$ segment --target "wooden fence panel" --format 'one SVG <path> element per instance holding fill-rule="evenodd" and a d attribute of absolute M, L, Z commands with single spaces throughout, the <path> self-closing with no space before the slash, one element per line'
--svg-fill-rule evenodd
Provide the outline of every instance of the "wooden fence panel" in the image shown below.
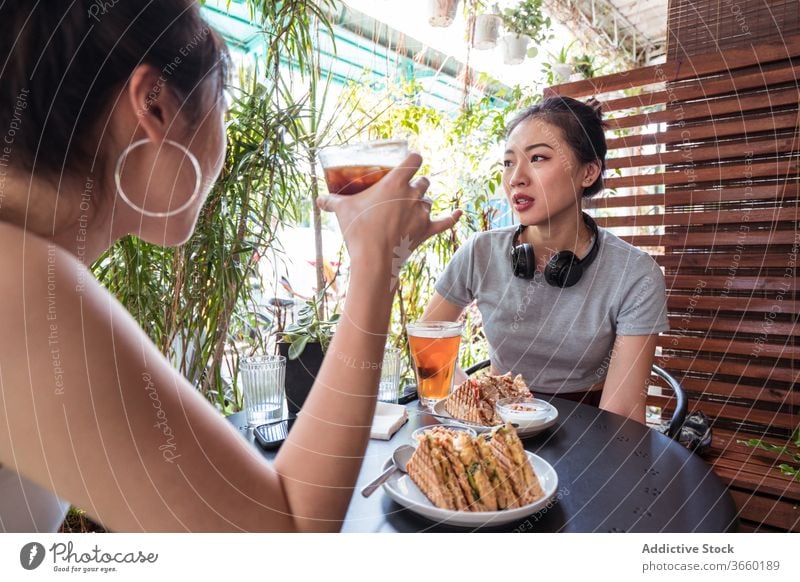
<path fill-rule="evenodd" d="M 656 361 L 676 376 L 690 395 L 690 408 L 706 412 L 724 439 L 715 439 L 711 463 L 730 486 L 749 531 L 797 530 L 800 484 L 784 476 L 752 449 L 743 448 L 737 441 L 760 437 L 783 443 L 800 424 L 800 370 L 796 362 L 800 351 L 798 279 L 800 172 L 800 34 L 779 43 L 756 45 L 553 87 L 544 92 L 581 98 L 592 96 L 602 102 L 609 121 L 606 135 L 609 151 L 605 193 L 585 205 L 603 227 L 651 253 L 665 272 L 671 330 L 660 337 Z M 674 402 L 655 393 L 648 402 L 669 411 Z"/>

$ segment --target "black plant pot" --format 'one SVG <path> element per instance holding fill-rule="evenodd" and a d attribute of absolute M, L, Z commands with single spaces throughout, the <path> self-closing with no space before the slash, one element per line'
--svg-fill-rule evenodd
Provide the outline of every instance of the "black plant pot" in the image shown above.
<path fill-rule="evenodd" d="M 288 354 L 290 344 L 279 341 L 278 345 L 280 354 L 286 357 L 286 367 L 285 382 L 288 410 L 289 414 L 297 414 L 302 407 L 313 385 L 314 381 L 320 370 L 324 356 L 320 343 L 308 343 L 299 358 L 293 360 L 289 359 Z"/>

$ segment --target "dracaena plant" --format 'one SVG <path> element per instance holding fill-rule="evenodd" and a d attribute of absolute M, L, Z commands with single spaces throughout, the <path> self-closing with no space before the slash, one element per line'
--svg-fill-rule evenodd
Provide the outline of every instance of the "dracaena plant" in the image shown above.
<path fill-rule="evenodd" d="M 115 244 L 92 267 L 97 278 L 119 298 L 170 360 L 206 397 L 225 412 L 235 412 L 241 399 L 237 387 L 236 355 L 265 349 L 265 328 L 249 312 L 257 266 L 253 258 L 273 246 L 278 225 L 299 220 L 299 201 L 307 190 L 309 180 L 299 166 L 305 134 L 295 121 L 305 115 L 310 106 L 307 96 L 294 97 L 286 87 L 292 75 L 280 64 L 287 59 L 303 70 L 313 70 L 307 65 L 315 30 L 330 31 L 325 15 L 331 0 L 302 0 L 280 3 L 249 0 L 255 23 L 263 29 L 264 50 L 260 52 L 256 63 L 242 69 L 238 83 L 231 78 L 230 96 L 232 104 L 227 119 L 227 148 L 223 170 L 212 189 L 190 241 L 178 249 L 163 249 L 129 236 Z"/>

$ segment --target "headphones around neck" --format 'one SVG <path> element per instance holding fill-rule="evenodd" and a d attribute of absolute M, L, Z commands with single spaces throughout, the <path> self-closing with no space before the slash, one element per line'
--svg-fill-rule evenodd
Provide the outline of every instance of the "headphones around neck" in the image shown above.
<path fill-rule="evenodd" d="M 599 241 L 598 228 L 594 220 L 587 213 L 581 213 L 585 223 L 593 233 L 594 241 L 591 249 L 584 259 L 579 259 L 572 251 L 560 251 L 553 256 L 546 266 L 544 273 L 545 279 L 550 285 L 563 288 L 575 285 L 580 279 L 584 270 L 588 268 L 595 259 L 599 251 Z M 511 258 L 514 275 L 519 278 L 526 279 L 532 279 L 536 271 L 536 261 L 533 246 L 527 243 L 518 244 L 519 238 L 527 225 L 521 224 L 516 230 L 512 242 Z"/>

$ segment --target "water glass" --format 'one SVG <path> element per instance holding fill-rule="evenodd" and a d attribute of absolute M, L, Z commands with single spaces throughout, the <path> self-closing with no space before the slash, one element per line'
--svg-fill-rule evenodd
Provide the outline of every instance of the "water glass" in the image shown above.
<path fill-rule="evenodd" d="M 244 405 L 247 421 L 250 426 L 256 426 L 282 418 L 285 395 L 285 380 L 286 358 L 278 355 L 261 355 L 242 358 L 240 362 L 240 378 L 243 389 Z"/>
<path fill-rule="evenodd" d="M 400 374 L 400 349 L 389 348 L 385 350 L 381 371 L 381 375 L 379 387 L 378 399 L 385 402 L 398 403 L 399 380 Z"/>

